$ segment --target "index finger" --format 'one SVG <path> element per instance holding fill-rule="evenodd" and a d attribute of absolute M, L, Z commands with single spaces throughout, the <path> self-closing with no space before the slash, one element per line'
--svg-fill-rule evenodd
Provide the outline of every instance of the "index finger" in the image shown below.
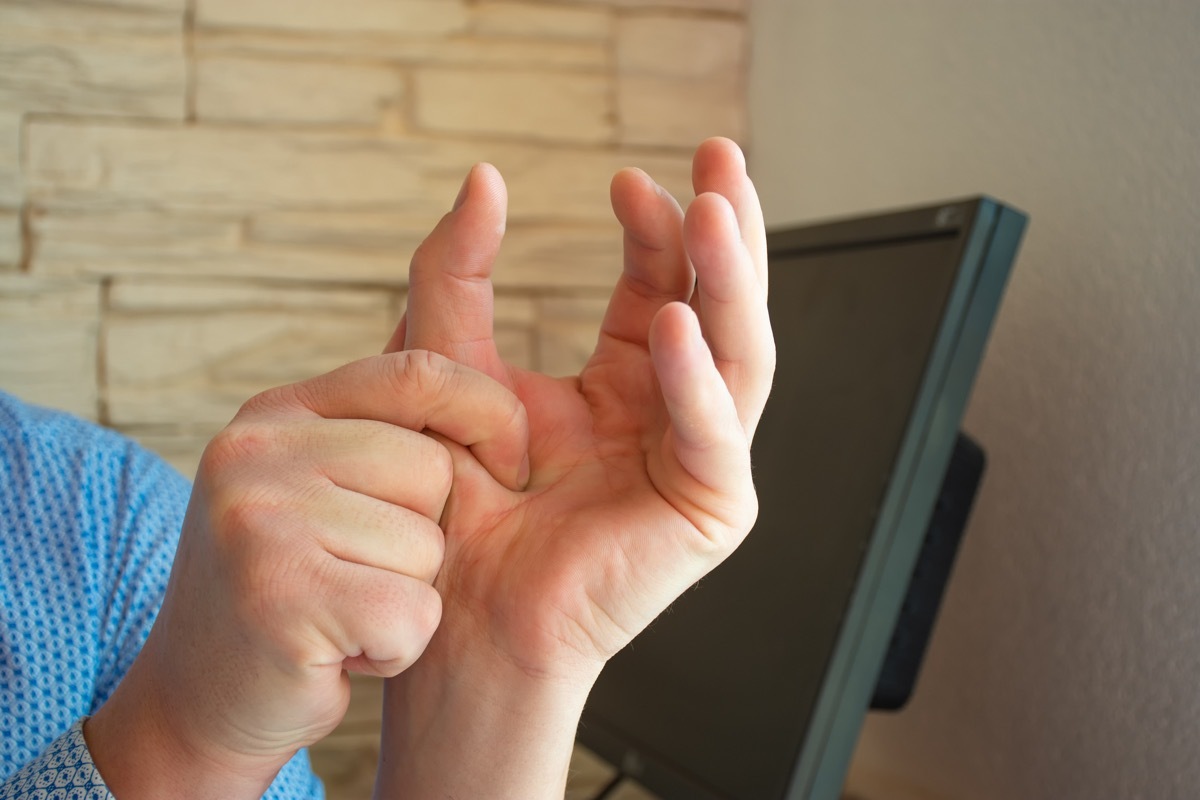
<path fill-rule="evenodd" d="M 500 482 L 510 488 L 522 490 L 528 478 L 528 419 L 524 405 L 513 393 L 490 376 L 431 351 L 411 350 L 362 359 L 320 376 L 263 393 L 247 403 L 240 415 L 252 417 L 264 413 L 282 413 L 337 419 L 374 420 L 417 431 L 430 430 L 470 448 L 482 465 Z"/>

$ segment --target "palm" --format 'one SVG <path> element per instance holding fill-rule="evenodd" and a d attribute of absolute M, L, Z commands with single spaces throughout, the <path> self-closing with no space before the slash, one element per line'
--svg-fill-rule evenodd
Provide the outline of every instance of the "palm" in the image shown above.
<path fill-rule="evenodd" d="M 685 561 L 706 536 L 670 499 L 689 490 L 680 484 L 678 464 L 663 464 L 668 417 L 657 392 L 648 354 L 629 353 L 623 363 L 592 362 L 577 379 L 554 380 L 534 373 L 514 372 L 517 392 L 531 414 L 530 453 L 534 473 L 528 490 L 517 494 L 497 483 L 468 456 L 460 457 L 458 482 L 443 522 L 448 549 L 438 583 L 447 612 L 482 623 L 493 643 L 511 659 L 532 668 L 568 655 L 603 662 L 625 644 L 701 572 L 695 558 L 687 573 L 673 581 L 645 582 L 645 573 Z"/>
<path fill-rule="evenodd" d="M 449 443 L 456 460 L 455 486 L 443 517 L 447 553 L 437 583 L 444 602 L 443 628 L 471 629 L 474 641 L 486 641 L 511 661 L 532 672 L 580 659 L 602 664 L 737 544 L 752 522 L 757 507 L 749 477 L 748 442 L 768 388 L 774 359 L 765 314 L 765 264 L 759 263 L 761 227 L 756 201 L 748 211 L 713 196 L 693 204 L 686 225 L 678 208 L 635 174 L 614 180 L 614 207 L 626 231 L 626 272 L 614 294 L 595 352 L 578 378 L 556 379 L 504 365 L 490 339 L 490 263 L 500 242 L 443 227 L 470 224 L 471 203 L 442 222 L 415 259 L 409 313 L 392 344 L 436 350 L 492 375 L 515 390 L 529 414 L 531 479 L 527 491 L 515 492 L 498 483 L 464 447 Z M 715 172 L 715 183 L 731 183 L 728 147 L 717 145 L 697 154 L 698 171 Z M 475 208 L 481 230 L 495 230 L 495 208 Z M 744 213 L 741 232 L 722 217 L 722 203 Z M 486 330 L 477 330 L 480 308 L 486 309 Z M 467 273 L 443 280 L 450 265 Z M 722 195 L 745 191 L 739 183 Z"/>

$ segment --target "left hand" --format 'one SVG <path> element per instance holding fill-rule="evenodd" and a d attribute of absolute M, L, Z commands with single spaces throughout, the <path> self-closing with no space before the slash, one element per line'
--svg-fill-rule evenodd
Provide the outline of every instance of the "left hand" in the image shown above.
<path fill-rule="evenodd" d="M 481 648 L 530 676 L 591 685 L 604 663 L 691 585 L 737 548 L 757 517 L 757 503 L 750 470 L 750 441 L 767 397 L 774 369 L 774 346 L 768 317 L 766 247 L 761 211 L 740 150 L 729 140 L 707 140 L 695 154 L 693 177 L 696 198 L 685 216 L 671 197 L 639 170 L 624 170 L 613 179 L 611 202 L 624 229 L 625 267 L 604 320 L 595 352 L 577 378 L 555 379 L 504 364 L 493 343 L 491 269 L 504 229 L 506 190 L 496 170 L 481 164 L 469 174 L 459 206 L 444 218 L 413 258 L 409 310 L 388 348 L 428 349 L 487 373 L 513 389 L 529 411 L 531 478 L 527 492 L 515 492 L 497 483 L 463 447 L 448 443 L 455 460 L 455 482 L 443 519 L 446 541 L 445 561 L 435 584 L 442 597 L 445 616 L 424 660 L 448 664 Z"/>
<path fill-rule="evenodd" d="M 453 459 L 443 446 L 419 431 L 430 430 L 472 445 L 483 463 L 515 490 L 526 445 L 525 414 L 517 397 L 490 378 L 435 353 L 409 351 L 360 360 L 324 375 L 253 397 L 206 449 L 201 461 L 163 604 L 145 646 L 111 697 L 87 721 L 83 731 L 95 763 L 114 793 L 122 798 L 259 798 L 297 749 L 317 742 L 340 722 L 351 696 L 347 671 L 393 677 L 419 657 L 440 621 L 441 600 L 432 583 L 440 568 L 445 542 L 438 526 L 453 480 Z"/>

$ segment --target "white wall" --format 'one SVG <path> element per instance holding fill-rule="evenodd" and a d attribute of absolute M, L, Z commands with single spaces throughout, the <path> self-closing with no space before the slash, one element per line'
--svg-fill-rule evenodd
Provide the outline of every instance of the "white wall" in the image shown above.
<path fill-rule="evenodd" d="M 965 423 L 990 451 L 989 470 L 913 704 L 900 715 L 870 719 L 857 752 L 851 793 L 868 798 L 1188 798 L 1200 796 L 1200 161 L 1200 4 L 1192 0 L 756 0 L 752 88 L 752 168 L 773 224 L 986 191 L 1030 211 L 1032 222 Z"/>

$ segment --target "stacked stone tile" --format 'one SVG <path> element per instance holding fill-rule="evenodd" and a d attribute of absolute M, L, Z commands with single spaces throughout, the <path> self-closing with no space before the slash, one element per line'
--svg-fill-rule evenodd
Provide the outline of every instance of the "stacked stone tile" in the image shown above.
<path fill-rule="evenodd" d="M 608 180 L 621 165 L 640 165 L 687 203 L 690 149 L 707 134 L 744 135 L 747 0 L 0 0 L 0 387 L 35 402 L 61 407 L 128 432 L 191 472 L 205 442 L 250 394 L 377 352 L 404 306 L 407 264 L 415 246 L 449 205 L 472 162 L 495 162 L 510 183 L 510 225 L 496 274 L 498 338 L 508 358 L 556 373 L 574 372 L 591 347 L 608 289 L 621 269 L 620 236 L 608 206 Z"/>

